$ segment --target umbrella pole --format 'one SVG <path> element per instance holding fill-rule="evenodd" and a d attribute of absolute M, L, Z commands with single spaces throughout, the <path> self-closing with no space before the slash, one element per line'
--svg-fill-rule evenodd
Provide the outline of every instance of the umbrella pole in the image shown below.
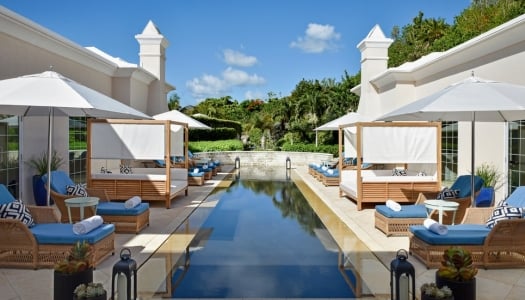
<path fill-rule="evenodd" d="M 475 153 L 474 149 L 475 145 L 475 112 L 473 112 L 473 114 L 471 124 L 471 176 L 471 206 L 475 206 L 475 183 L 474 185 L 475 179 Z"/>
<path fill-rule="evenodd" d="M 53 126 L 54 110 L 51 106 L 49 109 L 48 130 L 48 150 L 47 171 L 47 180 L 46 185 L 47 183 L 46 196 L 47 206 L 50 206 L 50 200 L 51 178 L 51 166 L 52 152 L 51 154 L 52 148 L 52 136 Z"/>

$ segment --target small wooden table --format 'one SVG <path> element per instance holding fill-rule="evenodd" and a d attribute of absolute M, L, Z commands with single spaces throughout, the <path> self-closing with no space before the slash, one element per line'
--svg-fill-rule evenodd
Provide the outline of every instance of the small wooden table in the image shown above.
<path fill-rule="evenodd" d="M 93 206 L 96 213 L 96 206 L 98 205 L 99 199 L 98 197 L 77 197 L 73 198 L 65 199 L 65 204 L 68 210 L 69 223 L 73 224 L 71 213 L 71 207 L 78 207 L 80 210 L 80 220 L 84 220 L 84 208 L 87 207 Z"/>
<path fill-rule="evenodd" d="M 427 210 L 427 214 L 429 217 L 432 210 L 438 210 L 439 219 L 439 223 L 442 224 L 443 215 L 443 211 L 453 211 L 452 225 L 454 225 L 455 218 L 456 212 L 459 206 L 459 203 L 453 201 L 439 200 L 425 200 L 424 203 Z"/>

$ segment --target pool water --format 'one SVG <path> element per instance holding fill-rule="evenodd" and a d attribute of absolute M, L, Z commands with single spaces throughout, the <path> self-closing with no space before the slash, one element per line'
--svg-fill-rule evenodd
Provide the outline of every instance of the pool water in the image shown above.
<path fill-rule="evenodd" d="M 173 267 L 166 273 L 166 280 L 159 289 L 165 298 L 355 298 L 355 286 L 362 283 L 346 261 L 344 255 L 321 220 L 316 214 L 294 182 L 287 176 L 269 181 L 238 176 L 228 188 L 217 190 L 208 197 L 172 235 L 170 250 L 174 248 L 180 249 L 179 253 L 163 254 L 173 262 Z"/>

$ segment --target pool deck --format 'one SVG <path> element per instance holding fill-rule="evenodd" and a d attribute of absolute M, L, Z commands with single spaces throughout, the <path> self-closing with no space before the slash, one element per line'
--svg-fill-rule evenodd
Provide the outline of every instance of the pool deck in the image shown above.
<path fill-rule="evenodd" d="M 220 173 L 211 180 L 207 181 L 204 186 L 190 186 L 189 196 L 180 196 L 177 200 L 172 202 L 171 208 L 167 209 L 160 203 L 151 205 L 150 226 L 138 234 L 117 234 L 115 242 L 116 254 L 105 260 L 94 272 L 94 281 L 103 283 L 110 296 L 111 288 L 112 267 L 119 259 L 119 252 L 123 247 L 130 248 L 133 258 L 140 267 L 151 255 L 186 218 L 211 192 L 216 186 L 221 185 L 226 173 Z M 387 237 L 374 227 L 373 209 L 357 210 L 355 203 L 345 198 L 340 198 L 338 186 L 326 187 L 307 173 L 307 166 L 298 166 L 292 170 L 294 176 L 301 178 L 308 186 L 355 234 L 364 243 L 365 247 L 371 250 L 382 264 L 374 265 L 382 274 L 382 278 L 389 278 L 389 272 L 388 268 L 398 249 L 408 249 L 408 237 Z M 7 299 L 27 300 L 40 299 L 53 299 L 53 269 L 32 270 L 24 269 L 13 269 L 1 268 L 0 273 L 0 300 Z M 522 299 L 525 292 L 525 269 L 480 270 L 477 277 L 477 300 L 499 299 L 504 300 Z M 413 258 L 408 258 L 416 270 L 416 285 L 426 282 L 434 281 L 435 269 L 427 270 L 420 262 Z M 368 286 L 375 297 L 365 299 L 391 299 L 385 291 L 389 291 L 389 281 L 379 279 L 377 287 L 370 283 Z M 138 277 L 139 284 L 152 276 L 143 272 L 139 269 Z M 232 167 L 224 165 L 225 170 Z"/>

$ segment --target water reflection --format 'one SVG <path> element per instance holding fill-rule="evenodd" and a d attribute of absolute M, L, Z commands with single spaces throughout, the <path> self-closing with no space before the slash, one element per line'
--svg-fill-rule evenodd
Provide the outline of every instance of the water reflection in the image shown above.
<path fill-rule="evenodd" d="M 294 182 L 286 179 L 286 172 L 263 175 L 273 181 L 254 180 L 253 174 L 243 173 L 233 175 L 238 179 L 231 187 L 214 193 L 184 222 L 145 266 L 159 273 L 161 266 L 165 266 L 165 280 L 154 289 L 154 295 L 166 298 L 240 298 L 253 297 L 276 298 L 350 298 L 361 295 L 362 283 L 353 266 L 351 257 L 341 250 Z"/>

